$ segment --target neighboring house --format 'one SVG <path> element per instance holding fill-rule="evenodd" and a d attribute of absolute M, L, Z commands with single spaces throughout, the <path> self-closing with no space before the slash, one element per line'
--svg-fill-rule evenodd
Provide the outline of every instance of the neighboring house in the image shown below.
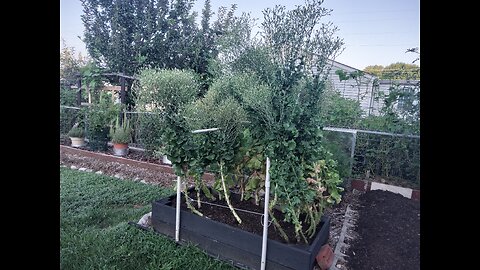
<path fill-rule="evenodd" d="M 355 72 L 360 70 L 338 62 L 331 60 L 330 64 L 331 64 L 328 78 L 332 86 L 344 97 L 359 101 L 361 107 L 364 113 L 364 116 L 373 115 L 379 115 L 380 111 L 384 104 L 381 92 L 384 96 L 389 94 L 389 89 L 396 84 L 400 87 L 404 87 L 407 91 L 412 89 L 420 82 L 417 80 L 380 80 L 375 76 L 366 72 L 364 75 L 356 79 L 349 78 L 351 79 L 341 81 L 339 77 L 336 73 L 337 70 L 341 70 L 347 73 Z M 401 101 L 399 105 L 401 107 Z"/>

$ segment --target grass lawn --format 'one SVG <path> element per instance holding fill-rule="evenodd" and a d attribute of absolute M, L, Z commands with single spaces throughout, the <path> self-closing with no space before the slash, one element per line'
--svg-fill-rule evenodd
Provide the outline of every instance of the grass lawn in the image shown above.
<path fill-rule="evenodd" d="M 111 177 L 73 170 L 66 168 L 60 168 L 60 269 L 165 269 L 237 269 L 229 265 L 210 257 L 194 246 L 176 246 L 174 241 L 154 232 L 145 231 L 128 224 L 129 220 L 136 222 L 145 214 L 151 211 L 151 202 L 172 193 L 173 191 L 132 181 L 120 180 Z"/>

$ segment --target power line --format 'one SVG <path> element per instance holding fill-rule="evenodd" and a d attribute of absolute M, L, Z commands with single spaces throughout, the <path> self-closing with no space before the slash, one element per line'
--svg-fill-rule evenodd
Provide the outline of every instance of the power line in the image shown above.
<path fill-rule="evenodd" d="M 401 10 L 384 10 L 368 11 L 364 11 L 346 12 L 340 12 L 338 13 L 334 12 L 335 16 L 337 14 L 351 14 L 374 13 L 382 13 L 397 12 L 414 11 L 420 11 L 417 9 L 403 9 Z"/>
<path fill-rule="evenodd" d="M 402 34 L 406 33 L 411 34 L 415 34 L 412 32 L 386 32 L 374 33 L 370 32 L 372 33 L 345 33 L 341 35 L 378 35 L 395 34 Z"/>
<path fill-rule="evenodd" d="M 420 67 L 416 68 L 406 69 L 369 69 L 369 71 L 419 71 L 420 69 Z"/>
<path fill-rule="evenodd" d="M 350 46 L 367 46 L 384 47 L 392 47 L 403 46 L 414 47 L 416 46 L 411 46 L 411 44 L 357 44 L 355 45 L 347 45 Z"/>
<path fill-rule="evenodd" d="M 335 21 L 331 20 L 335 23 L 339 23 L 354 22 L 354 23 L 359 22 L 365 22 L 382 21 L 388 21 L 401 20 L 405 20 L 405 18 L 392 18 L 388 19 L 379 19 L 363 20 L 355 20 L 339 21 Z"/>

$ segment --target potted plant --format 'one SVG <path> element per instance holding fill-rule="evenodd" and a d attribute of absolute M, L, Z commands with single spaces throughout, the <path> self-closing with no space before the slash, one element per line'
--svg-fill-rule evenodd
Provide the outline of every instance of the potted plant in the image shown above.
<path fill-rule="evenodd" d="M 116 120 L 115 126 L 110 127 L 110 133 L 111 141 L 113 144 L 113 150 L 115 155 L 120 156 L 125 156 L 128 152 L 128 143 L 131 141 L 132 129 L 130 126 L 129 120 L 127 119 L 125 113 L 121 124 L 118 117 Z"/>
<path fill-rule="evenodd" d="M 85 144 L 85 132 L 83 128 L 79 126 L 79 123 L 75 123 L 75 124 L 70 130 L 68 133 L 68 135 L 70 138 L 72 142 L 71 146 L 74 147 L 83 147 Z"/>

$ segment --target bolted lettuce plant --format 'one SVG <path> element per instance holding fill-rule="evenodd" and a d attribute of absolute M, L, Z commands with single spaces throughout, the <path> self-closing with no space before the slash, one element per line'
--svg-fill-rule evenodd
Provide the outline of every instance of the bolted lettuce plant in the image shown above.
<path fill-rule="evenodd" d="M 292 11 L 280 6 L 264 10 L 264 21 L 262 25 L 263 42 L 251 48 L 235 62 L 236 70 L 242 72 L 246 71 L 255 73 L 258 81 L 268 86 L 261 91 L 241 91 L 238 96 L 248 115 L 248 120 L 252 123 L 249 127 L 254 140 L 258 140 L 258 144 L 265 146 L 264 155 L 270 157 L 271 161 L 272 200 L 271 207 L 277 207 L 284 213 L 285 221 L 294 224 L 296 242 L 306 242 L 313 237 L 325 206 L 340 201 L 341 181 L 336 172 L 335 163 L 329 157 L 329 153 L 323 147 L 322 123 L 320 114 L 322 105 L 321 95 L 325 87 L 325 80 L 328 73 L 328 60 L 334 58 L 341 49 L 342 41 L 337 37 L 333 37 L 337 29 L 329 23 L 323 23 L 323 17 L 330 15 L 330 10 L 323 8 L 321 0 L 307 0 L 303 6 L 298 6 Z M 276 227 L 280 227 L 274 215 L 270 212 L 271 217 Z M 282 233 L 286 241 L 291 241 Z M 263 60 L 258 62 L 257 56 Z"/>
<path fill-rule="evenodd" d="M 158 132 L 157 143 L 150 144 L 151 150 L 164 152 L 172 163 L 175 173 L 181 177 L 193 176 L 198 178 L 197 171 L 191 168 L 195 161 L 198 151 L 195 146 L 190 128 L 186 125 L 186 120 L 183 114 L 186 106 L 194 101 L 200 88 L 195 74 L 191 71 L 174 69 L 172 70 L 145 69 L 138 75 L 138 81 L 134 84 L 137 94 L 137 98 L 136 103 L 139 109 L 155 115 L 154 119 L 158 119 L 161 128 Z M 197 214 L 202 215 L 189 201 L 185 187 L 183 191 L 185 196 L 187 205 L 191 210 Z"/>
<path fill-rule="evenodd" d="M 239 149 L 242 131 L 246 118 L 246 114 L 238 102 L 231 97 L 224 95 L 213 86 L 206 94 L 204 98 L 198 100 L 187 108 L 186 113 L 187 125 L 193 130 L 209 128 L 215 127 L 220 129 L 216 131 L 197 135 L 196 142 L 196 146 L 198 150 L 198 155 L 195 162 L 196 168 L 203 168 L 209 166 L 218 170 L 215 187 L 219 192 L 220 196 L 224 197 L 227 204 L 238 223 L 242 222 L 240 218 L 234 209 L 230 201 L 230 188 L 234 184 L 232 177 L 235 166 L 235 157 Z M 197 182 L 197 186 L 202 183 Z"/>

